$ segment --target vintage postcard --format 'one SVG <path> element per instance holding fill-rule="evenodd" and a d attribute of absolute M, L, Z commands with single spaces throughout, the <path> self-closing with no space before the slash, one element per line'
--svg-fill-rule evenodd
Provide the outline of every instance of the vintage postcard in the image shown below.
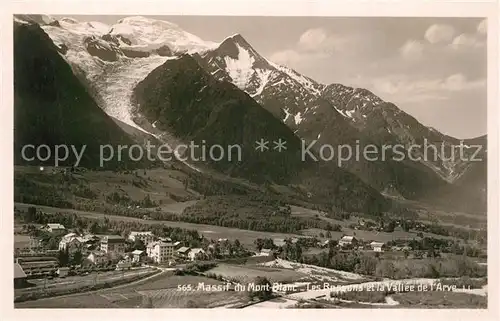
<path fill-rule="evenodd" d="M 249 9 L 251 1 L 232 2 L 187 1 L 173 9 L 165 2 L 157 7 L 139 2 L 98 6 L 67 2 L 63 5 L 14 3 L 5 23 L 11 49 L 9 82 L 3 82 L 3 93 L 10 91 L 11 137 L 5 144 L 13 153 L 5 176 L 13 179 L 12 192 L 2 206 L 9 217 L 3 233 L 13 240 L 13 268 L 8 284 L 13 315 L 27 311 L 35 317 L 38 309 L 127 309 L 164 311 L 168 309 L 206 309 L 229 312 L 226 316 L 271 312 L 278 317 L 288 310 L 307 309 L 332 313 L 388 313 L 407 310 L 466 311 L 462 316 L 491 316 L 499 311 L 490 297 L 498 293 L 498 277 L 487 274 L 498 270 L 498 258 L 491 257 L 498 249 L 498 113 L 497 17 L 494 3 L 440 3 L 433 12 L 430 2 L 413 2 L 405 8 L 401 3 L 360 2 L 343 9 L 343 3 L 272 2 Z"/>

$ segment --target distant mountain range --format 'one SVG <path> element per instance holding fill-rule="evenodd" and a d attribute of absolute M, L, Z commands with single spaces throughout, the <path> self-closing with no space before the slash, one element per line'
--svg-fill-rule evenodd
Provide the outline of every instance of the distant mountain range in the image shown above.
<path fill-rule="evenodd" d="M 75 75 L 83 86 L 100 108 L 109 116 L 137 131 L 176 144 L 190 140 L 205 141 L 209 144 L 243 144 L 245 157 L 245 162 L 213 162 L 194 166 L 206 166 L 227 174 L 257 181 L 272 181 L 284 184 L 298 184 L 326 177 L 335 183 L 319 180 L 339 193 L 343 186 L 355 186 L 376 198 L 377 191 L 411 199 L 424 200 L 445 206 L 474 211 L 486 211 L 486 150 L 481 151 L 484 162 L 472 163 L 460 160 L 457 153 L 452 160 L 430 153 L 425 161 L 371 161 L 351 159 L 340 168 L 333 168 L 334 160 L 328 164 L 301 164 L 297 157 L 300 147 L 300 140 L 335 146 L 343 144 L 368 146 L 423 144 L 425 139 L 431 144 L 444 144 L 449 156 L 451 145 L 486 145 L 486 136 L 462 142 L 423 125 L 391 103 L 384 101 L 366 89 L 346 87 L 340 84 L 321 84 L 286 67 L 275 64 L 262 56 L 238 33 L 219 43 L 204 41 L 171 23 L 142 17 L 123 18 L 110 27 L 99 22 L 81 22 L 67 18 L 57 20 L 39 16 L 16 16 L 16 23 L 25 32 L 40 33 L 41 29 L 31 25 L 39 25 L 52 41 L 52 53 L 58 52 L 58 57 L 49 58 L 68 63 L 62 69 L 71 67 Z M 264 137 L 271 141 L 279 137 L 286 139 L 289 148 L 286 153 L 255 154 L 254 141 Z M 18 49 L 16 56 L 27 55 L 24 49 Z M 465 153 L 471 156 L 475 149 L 471 146 Z M 22 134 L 29 137 L 34 134 L 23 129 Z M 19 127 L 28 122 L 19 117 Z M 17 79 L 26 77 L 15 70 Z M 311 177 L 304 177 L 305 173 L 316 173 Z M 468 195 L 472 202 L 462 198 Z M 40 73 L 35 68 L 30 73 Z"/>

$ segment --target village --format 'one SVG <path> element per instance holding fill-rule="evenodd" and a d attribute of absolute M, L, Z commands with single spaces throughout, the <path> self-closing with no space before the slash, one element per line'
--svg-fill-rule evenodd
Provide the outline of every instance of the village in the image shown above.
<path fill-rule="evenodd" d="M 229 259 L 233 257 L 277 257 L 288 247 L 300 244 L 305 248 L 327 249 L 333 247 L 341 251 L 364 251 L 380 253 L 387 249 L 393 251 L 411 251 L 410 246 L 394 246 L 388 247 L 387 243 L 374 241 L 366 242 L 351 235 L 346 235 L 337 240 L 331 240 L 319 241 L 315 238 L 291 238 L 259 239 L 255 240 L 255 252 L 244 248 L 240 245 L 236 246 L 240 248 L 236 251 L 228 239 L 211 240 L 209 244 L 203 247 L 190 247 L 180 241 L 167 237 L 157 236 L 151 231 L 132 231 L 125 237 L 118 235 L 102 235 L 86 232 L 80 233 L 65 228 L 61 223 L 49 223 L 39 228 L 43 233 L 49 233 L 60 240 L 56 249 L 48 249 L 38 238 L 31 236 L 28 242 L 18 243 L 14 251 L 14 282 L 17 287 L 24 287 L 27 279 L 51 279 L 57 277 L 61 278 L 115 270 L 131 270 L 146 266 L 155 266 L 174 267 L 194 261 L 210 261 L 220 258 Z"/>

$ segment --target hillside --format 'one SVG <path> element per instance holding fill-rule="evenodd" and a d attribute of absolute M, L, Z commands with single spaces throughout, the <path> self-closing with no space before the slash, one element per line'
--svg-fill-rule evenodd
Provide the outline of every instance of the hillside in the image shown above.
<path fill-rule="evenodd" d="M 130 145 L 132 141 L 115 123 L 111 118 L 102 111 L 75 76 L 71 68 L 60 55 L 57 48 L 41 28 L 35 24 L 16 23 L 14 29 L 14 135 L 15 164 L 28 163 L 21 158 L 21 148 L 29 143 L 36 146 L 44 144 L 53 147 L 60 144 L 72 145 L 79 151 L 86 146 L 80 165 L 85 167 L 94 168 L 99 167 L 100 145 L 110 144 L 114 146 L 121 144 Z M 125 157 L 123 162 L 114 161 L 106 163 L 105 167 L 132 167 L 144 165 L 143 163 L 133 163 L 125 160 L 129 157 Z M 76 160 L 71 153 L 67 160 L 59 165 L 72 166 Z M 54 164 L 54 154 L 44 162 L 29 162 L 29 164 Z"/>

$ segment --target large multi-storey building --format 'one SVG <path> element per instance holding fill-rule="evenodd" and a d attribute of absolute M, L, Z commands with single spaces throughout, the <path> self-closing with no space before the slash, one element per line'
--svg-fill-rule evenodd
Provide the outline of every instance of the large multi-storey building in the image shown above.
<path fill-rule="evenodd" d="M 147 253 L 148 257 L 152 258 L 154 262 L 159 263 L 167 262 L 174 257 L 174 244 L 160 241 L 156 241 L 158 242 L 153 242 L 147 245 Z"/>
<path fill-rule="evenodd" d="M 128 239 L 133 242 L 134 242 L 138 239 L 140 240 L 146 245 L 154 241 L 155 238 L 152 232 L 148 231 L 133 231 L 129 233 Z"/>
<path fill-rule="evenodd" d="M 100 248 L 101 251 L 105 253 L 110 253 L 119 254 L 121 255 L 125 253 L 125 240 L 123 237 L 116 235 L 107 235 L 109 236 L 104 236 L 101 241 Z"/>

